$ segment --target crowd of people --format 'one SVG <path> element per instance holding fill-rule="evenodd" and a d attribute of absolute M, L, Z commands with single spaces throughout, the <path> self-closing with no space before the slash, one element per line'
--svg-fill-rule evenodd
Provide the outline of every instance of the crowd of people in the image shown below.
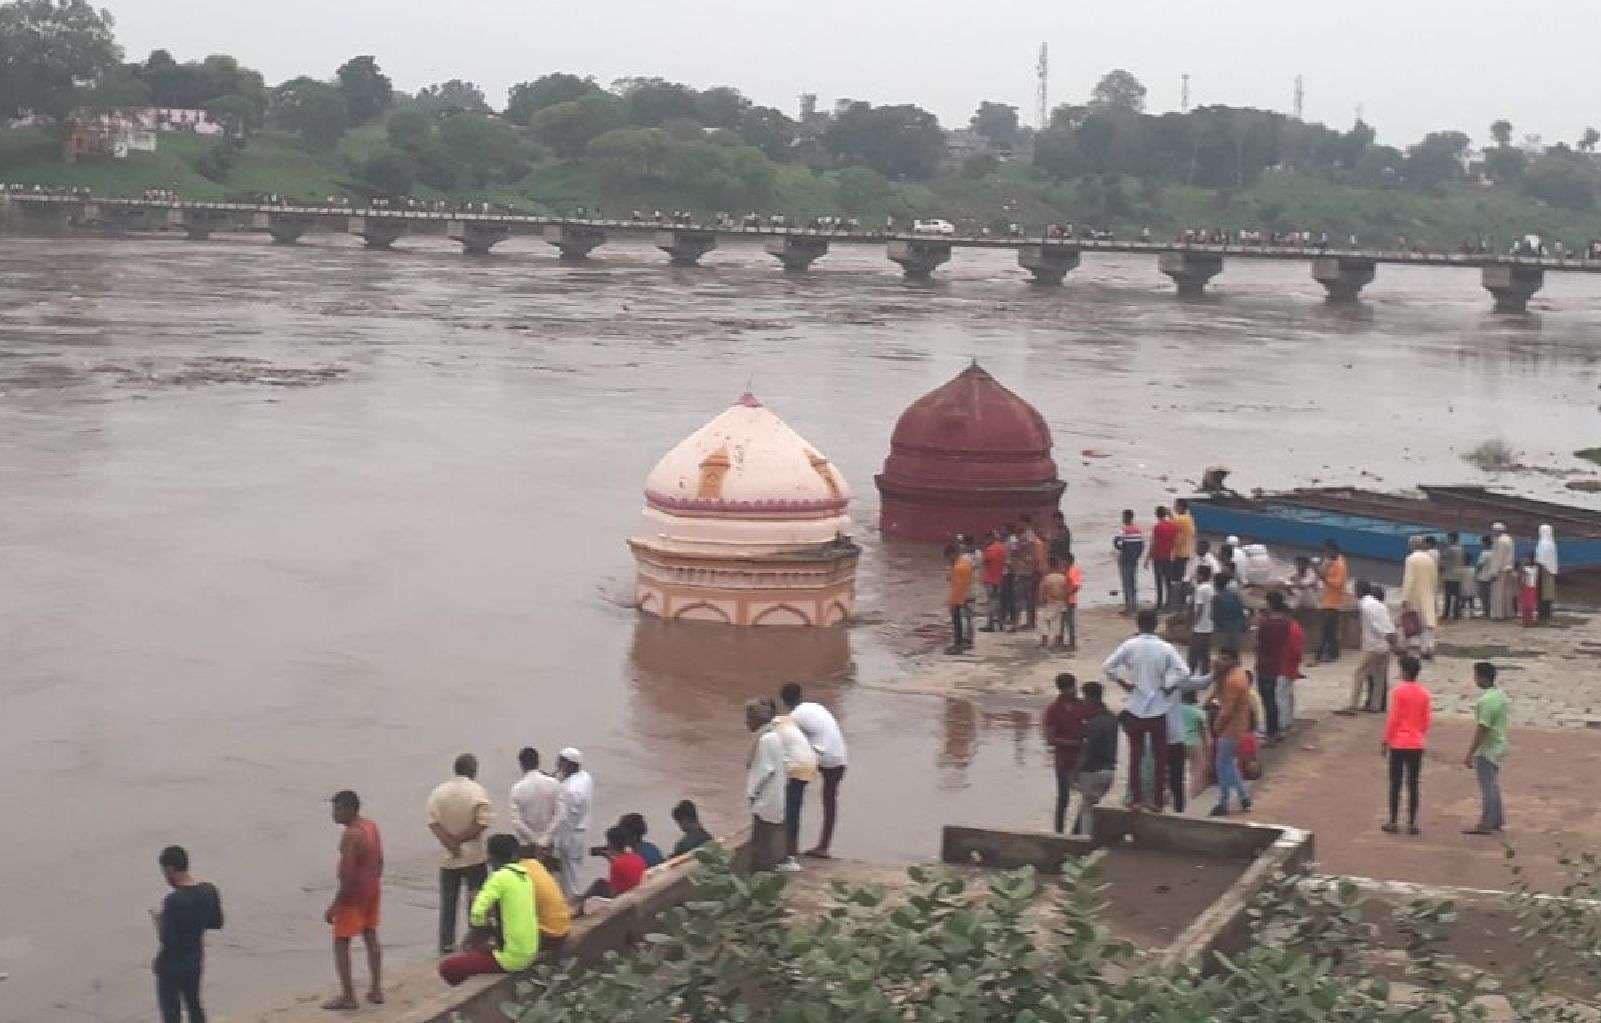
<path fill-rule="evenodd" d="M 679 800 L 670 813 L 680 833 L 669 854 L 653 843 L 644 814 L 628 812 L 604 832 L 604 844 L 590 845 L 595 786 L 581 750 L 569 746 L 558 753 L 552 774 L 542 771 L 539 751 L 530 745 L 517 753 L 518 780 L 511 786 L 503 815 L 507 830 L 492 832 L 498 816 L 489 793 L 478 781 L 479 762 L 471 752 L 455 757 L 451 777 L 430 791 L 424 807 L 426 827 L 439 847 L 438 975 L 452 987 L 475 975 L 517 972 L 560 949 L 578 916 L 605 912 L 607 903 L 642 886 L 653 871 L 713 840 L 692 800 Z M 752 740 L 748 758 L 745 797 L 752 824 L 751 869 L 799 872 L 801 856 L 829 859 L 848 752 L 837 718 L 823 704 L 805 699 L 800 684 L 789 683 L 772 699 L 753 700 L 745 709 Z M 330 1011 L 355 1011 L 360 1005 L 352 967 L 352 944 L 359 938 L 365 948 L 368 976 L 365 1000 L 374 1005 L 385 1003 L 380 926 L 385 860 L 379 827 L 364 814 L 358 793 L 341 789 L 330 801 L 333 822 L 341 828 L 333 896 L 322 917 L 332 931 L 334 968 L 339 990 L 321 1006 Z M 171 891 L 153 916 L 160 948 L 153 964 L 163 1023 L 204 1022 L 200 995 L 205 931 L 223 927 L 221 898 L 216 886 L 192 876 L 187 850 L 172 845 L 157 860 Z M 800 853 L 801 822 L 807 787 L 815 779 L 821 781 L 823 821 L 817 844 Z M 591 856 L 606 861 L 605 876 L 583 887 L 581 869 Z M 466 928 L 462 942 L 456 941 L 463 914 Z"/>

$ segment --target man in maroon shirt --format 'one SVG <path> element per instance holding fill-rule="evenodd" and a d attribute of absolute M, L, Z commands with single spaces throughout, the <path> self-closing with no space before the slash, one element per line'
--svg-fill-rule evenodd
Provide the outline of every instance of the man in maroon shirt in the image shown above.
<path fill-rule="evenodd" d="M 1056 783 L 1056 797 L 1054 823 L 1055 831 L 1060 835 L 1064 830 L 1066 813 L 1085 732 L 1085 706 L 1078 696 L 1076 677 L 1069 672 L 1056 675 L 1056 684 L 1060 695 L 1046 709 L 1043 720 L 1044 738 L 1053 751 Z"/>
<path fill-rule="evenodd" d="M 1281 731 L 1278 695 L 1281 674 L 1285 671 L 1286 652 L 1290 639 L 1290 619 L 1286 600 L 1282 592 L 1276 590 L 1268 593 L 1266 599 L 1267 609 L 1258 626 L 1256 655 L 1256 679 L 1266 718 L 1266 726 L 1269 742 L 1277 742 Z M 1290 679 L 1283 684 L 1294 684 Z"/>
<path fill-rule="evenodd" d="M 1158 610 L 1166 608 L 1171 597 L 1170 587 L 1174 546 L 1179 534 L 1179 528 L 1166 506 L 1158 506 L 1155 510 L 1156 521 L 1151 533 L 1151 542 L 1145 552 L 1145 564 L 1152 568 L 1155 588 L 1155 605 Z"/>

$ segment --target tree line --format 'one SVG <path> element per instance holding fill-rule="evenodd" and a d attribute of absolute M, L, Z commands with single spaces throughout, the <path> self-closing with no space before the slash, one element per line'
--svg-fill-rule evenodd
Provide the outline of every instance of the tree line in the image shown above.
<path fill-rule="evenodd" d="M 797 117 L 754 102 L 729 85 L 700 89 L 655 77 L 628 77 L 604 85 L 579 73 L 552 72 L 512 85 L 499 111 L 472 81 L 452 78 L 409 94 L 395 89 L 374 55 L 356 55 L 325 76 L 301 75 L 273 86 L 229 55 L 182 62 L 162 48 L 129 62 L 115 40 L 113 17 L 84 0 L 14 0 L 0 5 L 0 115 L 39 114 L 63 121 L 76 112 L 147 106 L 203 109 L 228 128 L 227 137 L 197 162 L 197 170 L 220 181 L 251 136 L 265 127 L 291 133 L 311 149 L 331 149 L 351 130 L 382 119 L 384 139 L 350 166 L 355 185 L 374 193 L 405 195 L 419 184 L 446 191 L 516 183 L 538 163 L 579 161 L 614 191 L 671 193 L 706 207 L 763 206 L 784 164 L 835 172 L 841 201 L 883 195 L 891 182 L 925 182 L 947 173 L 986 179 L 1004 162 L 1023 167 L 1041 182 L 1071 183 L 1079 208 L 1109 224 L 1149 213 L 1165 185 L 1189 185 L 1229 194 L 1250 188 L 1269 172 L 1290 171 L 1346 185 L 1432 193 L 1473 183 L 1516 191 L 1559 207 L 1591 210 L 1601 192 L 1594 128 L 1569 145 L 1513 145 L 1511 124 L 1500 119 L 1489 129 L 1493 144 L 1474 157 L 1471 138 L 1462 131 L 1435 131 L 1405 149 L 1377 143 L 1374 129 L 1360 120 L 1344 131 L 1265 110 L 1217 105 L 1155 115 L 1145 110 L 1146 88 L 1125 69 L 1106 73 L 1084 103 L 1058 105 L 1041 131 L 1021 125 L 1015 105 L 983 100 L 964 126 L 978 144 L 954 167 L 945 129 L 934 114 L 918 106 L 840 99 L 828 110 L 805 96 Z"/>

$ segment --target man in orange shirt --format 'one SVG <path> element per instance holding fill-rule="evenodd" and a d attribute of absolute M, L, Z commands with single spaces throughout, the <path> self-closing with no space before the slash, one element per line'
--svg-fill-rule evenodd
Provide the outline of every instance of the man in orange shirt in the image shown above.
<path fill-rule="evenodd" d="M 1417 680 L 1422 665 L 1416 657 L 1407 654 L 1398 660 L 1403 681 L 1390 691 L 1389 711 L 1380 753 L 1389 760 L 1388 822 L 1381 829 L 1387 833 L 1397 833 L 1400 791 L 1405 777 L 1408 799 L 1408 835 L 1420 835 L 1418 823 L 1420 776 L 1423 757 L 1432 717 L 1432 694 Z"/>
<path fill-rule="evenodd" d="M 1066 649 L 1070 651 L 1076 650 L 1076 612 L 1079 596 L 1083 583 L 1083 571 L 1076 563 L 1076 557 L 1069 551 L 1062 558 L 1067 585 L 1067 602 L 1063 618 L 1063 628 L 1066 638 Z"/>
<path fill-rule="evenodd" d="M 381 1004 L 385 1001 L 381 986 L 381 948 L 377 932 L 379 922 L 380 892 L 383 856 L 379 832 L 375 823 L 361 816 L 359 796 L 351 790 L 342 790 L 332 798 L 332 818 L 343 830 L 339 847 L 338 886 L 333 900 L 324 915 L 325 922 L 333 926 L 335 968 L 342 989 L 339 995 L 323 1003 L 324 1010 L 353 1011 L 359 1007 L 354 991 L 350 953 L 351 940 L 360 934 L 366 947 L 371 983 L 367 998 L 372 1004 Z"/>
<path fill-rule="evenodd" d="M 1315 660 L 1319 662 L 1332 662 L 1339 659 L 1339 631 L 1340 617 L 1344 607 L 1346 595 L 1345 589 L 1349 574 L 1348 566 L 1340 551 L 1339 546 L 1332 538 L 1325 542 L 1325 554 L 1318 572 L 1323 587 L 1320 609 L 1322 628 Z"/>
<path fill-rule="evenodd" d="M 1219 792 L 1219 802 L 1211 812 L 1211 816 L 1228 816 L 1230 792 L 1237 793 L 1243 810 L 1249 811 L 1252 805 L 1239 765 L 1238 749 L 1251 728 L 1251 682 L 1248 674 L 1239 663 L 1239 649 L 1225 646 L 1214 657 L 1214 675 L 1218 710 L 1213 726 L 1216 739 L 1216 770 Z"/>
<path fill-rule="evenodd" d="M 972 637 L 967 635 L 964 625 L 966 621 L 965 608 L 970 595 L 972 575 L 972 562 L 958 544 L 952 543 L 945 548 L 945 554 L 949 567 L 949 588 L 947 601 L 953 632 L 953 644 L 946 649 L 946 654 L 959 654 L 972 647 Z"/>

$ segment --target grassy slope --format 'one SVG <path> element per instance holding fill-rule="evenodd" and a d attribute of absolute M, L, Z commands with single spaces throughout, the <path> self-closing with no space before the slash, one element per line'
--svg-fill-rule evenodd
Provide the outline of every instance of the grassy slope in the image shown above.
<path fill-rule="evenodd" d="M 1160 238 L 1184 226 L 1303 227 L 1341 239 L 1354 232 L 1369 244 L 1392 242 L 1397 235 L 1448 247 L 1483 233 L 1505 242 L 1530 230 L 1574 244 L 1601 236 L 1601 214 L 1562 210 L 1510 193 L 1463 188 L 1437 197 L 1387 189 L 1358 189 L 1291 174 L 1268 174 L 1254 187 L 1232 195 L 1185 187 L 1165 188 L 1154 208 L 1144 205 L 1136 182 L 1124 187 L 1139 211 L 1116 229 L 1128 234 L 1146 225 Z M 368 156 L 384 142 L 384 126 L 372 123 L 350 133 L 332 150 L 316 150 L 280 132 L 263 132 L 252 138 L 224 183 L 211 182 L 194 171 L 192 163 L 212 142 L 179 134 L 161 135 L 157 153 L 132 153 L 128 159 L 62 164 L 55 136 L 47 130 L 0 131 L 0 181 L 85 186 L 106 195 L 137 195 L 149 187 L 171 188 L 187 198 L 216 199 L 247 192 L 271 192 L 305 198 L 344 194 L 351 164 Z M 818 174 L 799 166 L 780 166 L 769 209 L 801 217 L 830 213 L 857 216 L 867 224 L 881 224 L 884 217 L 937 216 L 983 224 L 1012 218 L 1031 225 L 1088 220 L 1075 212 L 1075 188 L 1035 176 L 1026 164 L 1010 164 L 979 180 L 950 175 L 928 183 L 895 183 L 845 209 L 833 174 Z M 615 190 L 582 162 L 551 161 L 537 166 L 521 182 L 444 193 L 419 185 L 419 197 L 491 200 L 534 212 L 565 211 L 581 205 L 619 215 L 630 210 L 693 206 L 670 188 Z M 1015 213 L 1003 213 L 1003 203 L 1012 203 Z"/>

